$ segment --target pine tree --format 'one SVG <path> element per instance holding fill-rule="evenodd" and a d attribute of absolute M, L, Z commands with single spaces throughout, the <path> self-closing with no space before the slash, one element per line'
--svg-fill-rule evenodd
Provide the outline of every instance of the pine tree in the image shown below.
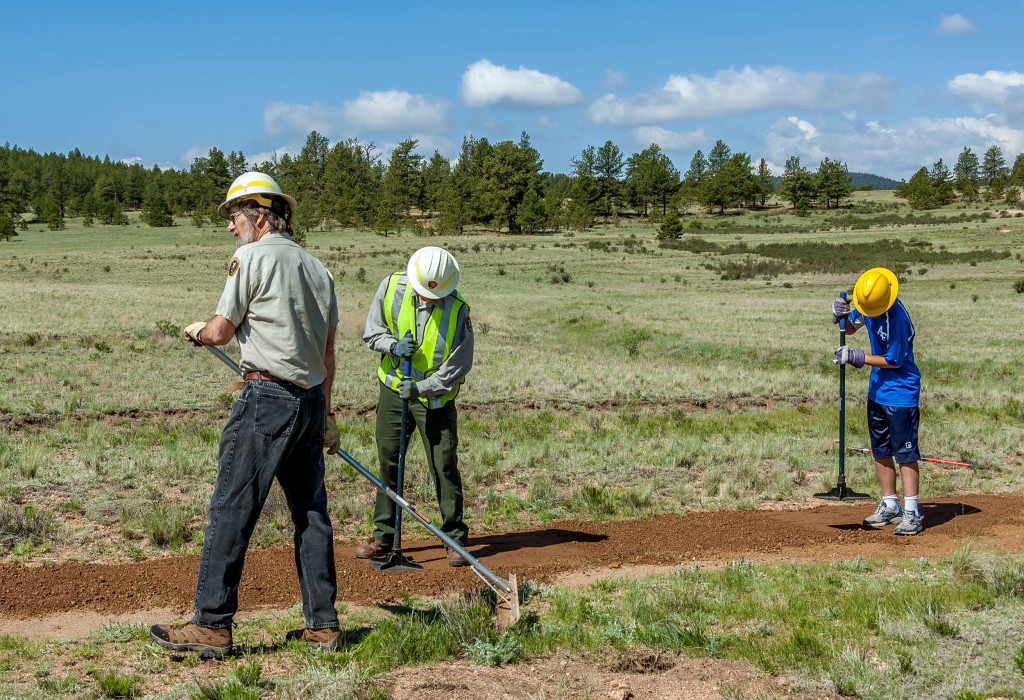
<path fill-rule="evenodd" d="M 0 237 L 4 238 L 5 241 L 9 241 L 11 237 L 19 235 L 15 230 L 14 220 L 6 214 L 0 214 Z"/>
<path fill-rule="evenodd" d="M 953 170 L 954 176 L 954 185 L 957 190 L 964 194 L 965 198 L 969 199 L 968 192 L 973 192 L 976 197 L 980 166 L 977 155 L 968 147 L 964 147 L 958 158 Z"/>
<path fill-rule="evenodd" d="M 669 208 L 658 230 L 657 237 L 659 240 L 672 239 L 677 239 L 681 236 L 683 229 L 683 225 L 680 220 L 678 210 L 674 206 Z"/>
<path fill-rule="evenodd" d="M 1006 162 L 1001 148 L 997 145 L 993 145 L 985 151 L 981 168 L 982 178 L 985 183 L 990 185 L 995 180 L 999 178 L 1003 178 L 1007 176 Z"/>

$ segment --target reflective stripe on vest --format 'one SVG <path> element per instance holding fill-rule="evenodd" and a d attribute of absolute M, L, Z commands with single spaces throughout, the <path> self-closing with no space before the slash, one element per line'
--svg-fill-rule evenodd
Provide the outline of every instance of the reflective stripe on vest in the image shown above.
<path fill-rule="evenodd" d="M 437 371 L 450 354 L 455 336 L 458 316 L 462 307 L 467 305 L 456 290 L 444 298 L 436 301 L 424 328 L 422 339 L 418 337 L 416 323 L 416 311 L 417 299 L 406 273 L 396 272 L 390 277 L 384 298 L 384 320 L 394 338 L 403 338 L 407 331 L 411 332 L 417 344 L 417 348 L 411 359 L 411 376 L 419 382 Z M 400 367 L 396 365 L 390 353 L 383 353 L 377 375 L 383 383 L 397 391 L 403 375 Z M 457 396 L 462 382 L 461 380 L 450 392 L 442 396 L 418 399 L 428 408 L 440 408 Z"/>

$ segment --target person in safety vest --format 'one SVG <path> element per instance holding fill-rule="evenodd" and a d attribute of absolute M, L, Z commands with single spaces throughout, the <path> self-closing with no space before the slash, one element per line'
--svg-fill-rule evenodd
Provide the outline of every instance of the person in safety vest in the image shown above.
<path fill-rule="evenodd" d="M 185 336 L 196 345 L 223 345 L 237 338 L 245 382 L 220 437 L 217 476 L 209 508 L 196 585 L 194 617 L 185 624 L 153 625 L 149 634 L 155 643 L 170 650 L 199 652 L 200 656 L 219 658 L 231 652 L 233 619 L 238 607 L 238 589 L 248 544 L 275 477 L 286 496 L 294 526 L 295 557 L 305 628 L 288 632 L 286 639 L 297 639 L 318 650 L 335 650 L 339 641 L 333 537 L 324 478 L 324 447 L 336 452 L 341 440 L 329 409 L 335 366 L 335 336 L 339 313 L 333 277 L 319 260 L 291 240 L 290 218 L 296 204 L 269 175 L 252 171 L 236 178 L 218 210 L 236 239 L 236 250 L 228 266 L 225 287 L 212 319 L 185 327 Z"/>
<path fill-rule="evenodd" d="M 395 272 L 380 283 L 368 313 L 362 341 L 381 356 L 377 374 L 380 382 L 376 424 L 376 438 L 382 483 L 396 489 L 402 402 L 409 401 L 407 437 L 414 427 L 418 427 L 435 485 L 442 521 L 440 529 L 464 548 L 468 541 L 468 529 L 463 520 L 463 492 L 457 457 L 457 413 L 454 399 L 472 366 L 474 338 L 469 306 L 455 288 L 461 271 L 454 257 L 446 249 L 430 246 L 414 252 L 405 272 Z M 374 516 L 375 527 L 371 540 L 355 549 L 357 559 L 385 555 L 392 547 L 396 505 L 378 491 Z M 464 566 L 469 563 L 455 549 L 447 548 L 449 566 Z M 404 357 L 410 357 L 412 377 L 404 377 L 400 366 Z"/>
<path fill-rule="evenodd" d="M 899 285 L 895 274 L 884 268 L 873 268 L 861 275 L 854 288 L 852 311 L 846 299 L 836 299 L 832 304 L 833 323 L 847 316 L 846 334 L 850 335 L 865 326 L 870 335 L 871 355 L 859 349 L 843 346 L 835 350 L 835 365 L 849 364 L 859 369 L 865 365 L 872 367 L 868 390 L 867 414 L 870 442 L 883 499 L 874 513 L 862 521 L 865 527 L 880 528 L 892 523 L 898 523 L 894 531 L 898 535 L 916 535 L 924 529 L 918 504 L 919 484 L 919 461 L 918 438 L 921 376 L 914 359 L 915 328 L 905 307 L 897 295 Z M 897 496 L 895 463 L 899 463 L 905 505 L 900 507 Z"/>

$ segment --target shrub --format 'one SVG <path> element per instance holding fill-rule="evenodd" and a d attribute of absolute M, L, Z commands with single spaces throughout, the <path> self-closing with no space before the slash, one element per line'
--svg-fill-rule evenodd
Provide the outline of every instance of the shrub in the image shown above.
<path fill-rule="evenodd" d="M 0 546 L 12 547 L 23 542 L 28 542 L 34 545 L 40 544 L 49 537 L 54 528 L 52 516 L 48 512 L 30 504 L 23 507 L 11 504 L 0 504 Z"/>
<path fill-rule="evenodd" d="M 1016 293 L 1020 294 L 1024 293 L 1024 278 L 1021 278 L 1013 283 L 1013 288 Z"/>

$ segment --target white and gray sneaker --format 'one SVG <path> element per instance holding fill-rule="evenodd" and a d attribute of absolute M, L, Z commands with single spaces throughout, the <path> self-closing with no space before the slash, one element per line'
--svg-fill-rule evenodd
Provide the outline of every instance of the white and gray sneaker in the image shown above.
<path fill-rule="evenodd" d="M 904 511 L 898 503 L 895 509 L 887 507 L 883 500 L 878 506 L 874 513 L 863 520 L 863 526 L 873 528 L 881 528 L 893 523 L 900 522 L 904 515 Z"/>
<path fill-rule="evenodd" d="M 922 521 L 924 517 L 919 514 L 908 511 L 904 511 L 902 519 L 895 529 L 893 534 L 906 536 L 918 534 L 923 531 L 923 526 Z"/>

